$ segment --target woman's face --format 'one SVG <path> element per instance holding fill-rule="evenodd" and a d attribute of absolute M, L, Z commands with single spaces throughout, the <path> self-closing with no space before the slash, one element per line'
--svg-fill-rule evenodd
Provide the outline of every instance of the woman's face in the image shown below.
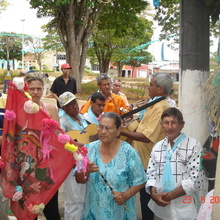
<path fill-rule="evenodd" d="M 120 128 L 117 129 L 116 125 L 115 124 L 115 120 L 110 118 L 105 117 L 101 119 L 98 126 L 98 135 L 101 141 L 101 142 L 106 143 L 110 143 L 117 138 L 120 134 Z"/>
<path fill-rule="evenodd" d="M 40 101 L 41 98 L 43 94 L 43 86 L 42 82 L 41 82 L 37 80 L 36 80 L 34 81 L 33 81 L 29 83 L 28 84 L 28 92 L 32 98 L 33 101 L 36 102 Z"/>

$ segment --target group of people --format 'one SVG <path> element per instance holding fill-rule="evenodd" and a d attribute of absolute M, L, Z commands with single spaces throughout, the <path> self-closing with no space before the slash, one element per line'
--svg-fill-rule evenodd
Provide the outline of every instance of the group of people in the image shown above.
<path fill-rule="evenodd" d="M 54 81 L 51 88 L 52 95 L 57 101 L 57 108 L 51 104 L 46 104 L 41 101 L 44 83 L 39 75 L 35 73 L 27 75 L 24 80 L 28 83 L 28 91 L 33 101 L 37 103 L 43 111 L 47 112 L 51 118 L 59 122 L 62 129 L 66 132 L 74 130 L 82 131 L 90 124 L 97 124 L 98 138 L 87 145 L 89 162 L 87 168 L 86 174 L 73 168 L 64 182 L 64 218 L 68 220 L 117 219 L 137 219 L 135 194 L 140 192 L 141 211 L 143 220 L 164 219 L 196 219 L 198 211 L 194 199 L 184 203 L 185 196 L 194 198 L 198 192 L 205 188 L 207 183 L 205 173 L 200 167 L 200 160 L 202 148 L 199 142 L 183 133 L 184 122 L 182 113 L 176 108 L 170 106 L 166 98 L 149 107 L 142 112 L 142 117 L 135 131 L 128 131 L 122 128 L 122 121 L 120 116 L 132 110 L 133 106 L 128 103 L 125 95 L 119 91 L 122 83 L 119 79 L 113 81 L 107 73 L 98 74 L 97 79 L 98 91 L 91 96 L 84 106 L 80 110 L 76 95 L 77 91 L 75 79 L 68 74 L 71 68 L 67 63 L 60 66 L 63 74 Z M 173 81 L 170 75 L 163 73 L 157 73 L 152 75 L 151 81 L 147 89 L 150 97 L 150 102 L 169 95 L 173 86 Z M 45 207 L 44 213 L 48 220 L 60 219 L 58 208 L 58 191 Z M 120 139 L 120 134 L 132 140 L 131 145 Z M 79 143 L 80 147 L 85 143 Z"/>

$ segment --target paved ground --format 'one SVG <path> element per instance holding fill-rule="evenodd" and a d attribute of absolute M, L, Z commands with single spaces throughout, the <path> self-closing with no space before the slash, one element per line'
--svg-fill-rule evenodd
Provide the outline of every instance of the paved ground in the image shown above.
<path fill-rule="evenodd" d="M 62 185 L 59 190 L 59 207 L 61 218 L 63 220 L 64 220 L 64 209 L 63 202 L 64 204 L 63 189 L 63 185 Z M 141 220 L 142 219 L 141 214 L 140 204 L 139 199 L 139 192 L 136 196 L 137 211 L 138 219 L 139 220 Z M 46 220 L 46 219 L 43 214 L 41 214 L 38 216 L 38 220 Z M 10 216 L 9 219 L 12 220 L 17 220 L 17 218 L 13 216 Z M 65 219 L 68 220 L 70 219 Z"/>

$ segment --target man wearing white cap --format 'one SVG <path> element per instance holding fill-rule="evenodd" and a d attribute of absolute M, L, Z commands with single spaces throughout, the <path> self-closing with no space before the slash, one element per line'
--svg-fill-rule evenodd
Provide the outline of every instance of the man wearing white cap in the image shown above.
<path fill-rule="evenodd" d="M 64 217 L 68 220 L 81 219 L 82 212 L 84 200 L 85 190 L 85 184 L 79 184 L 76 182 L 74 174 L 72 170 L 64 182 Z M 63 116 L 60 119 L 60 124 L 62 129 L 66 132 L 73 130 L 81 130 L 85 129 L 88 125 L 88 124 L 83 116 L 79 112 L 79 106 L 77 100 L 77 98 L 73 93 L 69 92 L 64 92 L 63 94 L 59 96 L 59 103 L 64 112 Z"/>
<path fill-rule="evenodd" d="M 53 96 L 57 101 L 57 106 L 59 109 L 59 116 L 61 117 L 63 112 L 60 107 L 59 102 L 58 100 L 60 95 L 67 91 L 72 93 L 74 94 L 78 93 L 77 92 L 76 80 L 72 77 L 69 74 L 71 68 L 72 70 L 72 67 L 67 63 L 65 63 L 61 65 L 61 70 L 63 74 L 55 79 L 51 87 L 50 91 L 51 91 Z"/>

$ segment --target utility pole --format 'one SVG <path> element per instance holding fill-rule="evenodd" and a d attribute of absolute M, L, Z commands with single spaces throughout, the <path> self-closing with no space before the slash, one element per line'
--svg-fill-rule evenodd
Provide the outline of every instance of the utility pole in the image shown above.
<path fill-rule="evenodd" d="M 180 53 L 179 88 L 179 107 L 183 113 L 185 120 L 184 132 L 196 139 L 203 145 L 209 134 L 208 131 L 208 113 L 205 107 L 206 103 L 205 99 L 204 84 L 207 80 L 209 75 L 209 20 L 208 9 L 204 3 L 204 1 L 198 0 L 180 0 Z"/>
<path fill-rule="evenodd" d="M 25 19 L 21 19 L 22 23 L 22 70 L 24 70 L 24 23 Z"/>

